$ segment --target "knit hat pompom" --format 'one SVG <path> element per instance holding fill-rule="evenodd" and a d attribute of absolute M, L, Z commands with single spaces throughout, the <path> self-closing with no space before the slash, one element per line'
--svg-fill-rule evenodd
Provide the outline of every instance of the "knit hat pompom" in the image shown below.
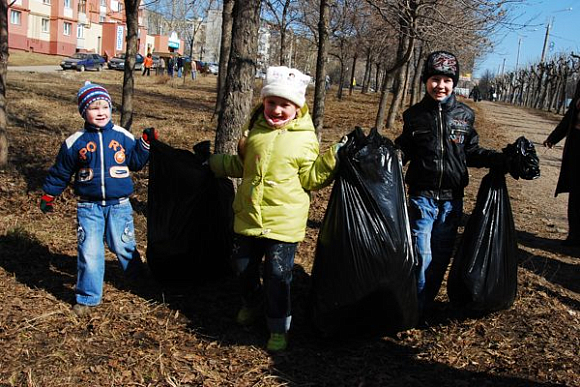
<path fill-rule="evenodd" d="M 443 75 L 452 78 L 454 87 L 457 85 L 459 78 L 459 62 L 454 54 L 444 51 L 437 51 L 430 54 L 426 60 L 422 76 L 423 83 L 426 83 L 431 76 L 438 75 Z"/>
<path fill-rule="evenodd" d="M 280 66 L 276 67 L 270 67 L 267 69 L 266 76 L 264 80 L 264 85 L 261 91 L 261 95 L 262 99 L 271 96 L 280 97 L 288 100 L 295 104 L 300 108 L 304 107 L 306 90 L 311 78 L 310 76 L 304 74 L 296 69 L 289 68 L 285 66 Z"/>
<path fill-rule="evenodd" d="M 77 99 L 79 112 L 84 119 L 85 117 L 85 113 L 90 104 L 98 100 L 104 100 L 108 102 L 110 109 L 112 109 L 112 101 L 110 96 L 107 90 L 103 87 L 97 84 L 91 83 L 90 81 L 86 81 L 84 85 L 79 90 L 77 94 Z"/>

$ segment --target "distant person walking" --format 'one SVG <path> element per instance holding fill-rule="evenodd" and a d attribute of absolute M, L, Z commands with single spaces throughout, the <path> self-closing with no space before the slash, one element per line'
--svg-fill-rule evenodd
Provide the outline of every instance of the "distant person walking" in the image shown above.
<path fill-rule="evenodd" d="M 177 71 L 177 75 L 180 79 L 183 75 L 184 61 L 182 56 L 178 56 L 176 61 Z"/>
<path fill-rule="evenodd" d="M 168 61 L 167 72 L 168 70 L 168 75 L 169 77 L 173 77 L 174 73 L 174 70 L 175 62 L 173 57 L 169 57 Z"/>
<path fill-rule="evenodd" d="M 156 68 L 157 74 L 163 76 L 165 71 L 165 59 L 161 57 L 160 56 L 159 62 Z"/>
<path fill-rule="evenodd" d="M 197 62 L 195 60 L 191 60 L 191 72 L 192 80 L 194 80 L 195 82 L 197 75 Z"/>
<path fill-rule="evenodd" d="M 479 88 L 478 85 L 475 85 L 471 91 L 469 95 L 469 97 L 473 98 L 474 102 L 482 101 L 481 100 L 481 93 Z"/>
<path fill-rule="evenodd" d="M 144 75 L 150 76 L 150 71 L 153 64 L 153 61 L 151 53 L 148 53 L 144 60 L 143 65 L 143 71 L 142 76 L 146 76 Z"/>

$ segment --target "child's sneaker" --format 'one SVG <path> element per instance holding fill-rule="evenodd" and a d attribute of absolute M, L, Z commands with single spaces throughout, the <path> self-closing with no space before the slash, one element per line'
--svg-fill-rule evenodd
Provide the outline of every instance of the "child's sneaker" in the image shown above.
<path fill-rule="evenodd" d="M 238 313 L 236 317 L 236 321 L 239 325 L 244 326 L 248 326 L 253 324 L 260 316 L 262 312 L 261 304 L 257 306 L 242 306 Z"/>
<path fill-rule="evenodd" d="M 286 350 L 287 346 L 287 335 L 284 333 L 271 333 L 266 347 L 268 351 L 273 352 L 280 352 Z"/>

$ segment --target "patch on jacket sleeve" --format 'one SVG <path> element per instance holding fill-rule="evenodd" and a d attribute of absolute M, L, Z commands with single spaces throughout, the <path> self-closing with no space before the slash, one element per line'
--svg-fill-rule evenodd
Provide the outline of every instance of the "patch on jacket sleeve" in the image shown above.
<path fill-rule="evenodd" d="M 90 168 L 80 168 L 77 174 L 77 181 L 80 182 L 86 182 L 92 180 L 94 175 L 93 170 Z"/>
<path fill-rule="evenodd" d="M 125 178 L 129 177 L 130 173 L 128 167 L 126 166 L 114 166 L 110 168 L 110 176 L 114 178 Z"/>

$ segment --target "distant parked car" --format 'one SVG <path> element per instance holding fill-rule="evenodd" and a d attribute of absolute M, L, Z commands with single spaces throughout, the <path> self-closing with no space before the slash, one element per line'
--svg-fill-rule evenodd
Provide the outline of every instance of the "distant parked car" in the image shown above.
<path fill-rule="evenodd" d="M 162 60 L 159 55 L 152 54 L 153 63 L 152 68 L 157 68 L 161 60 Z"/>
<path fill-rule="evenodd" d="M 74 55 L 65 59 L 61 61 L 60 65 L 63 70 L 71 69 L 75 69 L 79 71 L 92 70 L 102 71 L 106 61 L 105 58 L 100 55 L 92 53 L 75 53 Z"/>
<path fill-rule="evenodd" d="M 124 70 L 125 60 L 126 55 L 123 52 L 122 54 L 119 54 L 108 61 L 108 69 Z M 137 54 L 135 63 L 134 70 L 142 70 L 143 66 L 144 58 L 141 54 Z"/>
<path fill-rule="evenodd" d="M 212 74 L 217 75 L 219 71 L 219 67 L 218 65 L 214 63 L 210 63 L 208 66 L 208 73 Z"/>

